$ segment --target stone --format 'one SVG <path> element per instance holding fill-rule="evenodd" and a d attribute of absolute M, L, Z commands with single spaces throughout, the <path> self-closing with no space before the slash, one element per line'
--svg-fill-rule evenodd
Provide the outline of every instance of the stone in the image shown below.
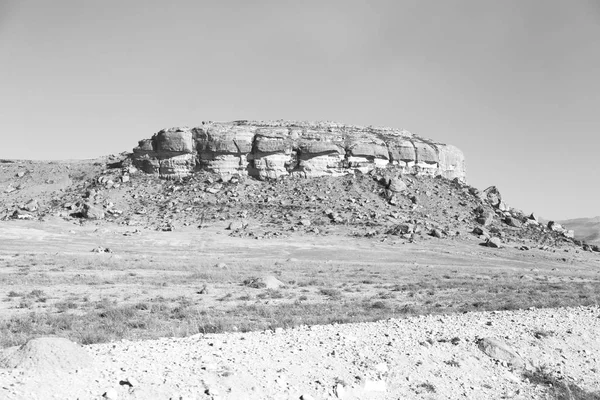
<path fill-rule="evenodd" d="M 394 178 L 390 180 L 390 182 L 388 188 L 391 191 L 397 193 L 407 190 L 407 186 L 401 179 L 397 178 Z"/>
<path fill-rule="evenodd" d="M 502 201 L 502 197 L 499 191 L 495 186 L 491 186 L 484 190 L 482 194 L 484 196 L 484 200 L 488 202 L 492 207 L 498 208 L 500 205 Z"/>
<path fill-rule="evenodd" d="M 492 236 L 490 234 L 485 228 L 479 227 L 475 227 L 472 232 L 476 235 L 479 236 L 483 236 L 481 235 L 488 237 L 488 238 Z"/>
<path fill-rule="evenodd" d="M 484 226 L 489 226 L 493 221 L 495 214 L 494 212 L 487 212 L 477 217 L 476 221 L 480 224 Z"/>
<path fill-rule="evenodd" d="M 394 227 L 387 232 L 390 234 L 397 235 L 401 235 L 410 234 L 414 231 L 415 227 L 413 224 L 405 223 L 401 224 L 399 224 Z"/>
<path fill-rule="evenodd" d="M 501 247 L 501 242 L 500 238 L 496 237 L 492 237 L 487 240 L 486 245 L 488 247 L 494 248 L 498 248 Z"/>
<path fill-rule="evenodd" d="M 429 235 L 438 238 L 442 238 L 443 236 L 443 232 L 438 229 L 432 229 Z"/>
<path fill-rule="evenodd" d="M 235 231 L 238 230 L 243 229 L 243 223 L 240 221 L 233 221 L 231 222 L 230 222 L 227 228 L 229 230 Z"/>
<path fill-rule="evenodd" d="M 37 211 L 39 207 L 38 205 L 38 201 L 34 199 L 32 199 L 20 207 L 21 209 L 29 212 L 33 212 Z"/>
<path fill-rule="evenodd" d="M 529 217 L 527 218 L 530 220 L 532 220 L 538 222 L 538 218 L 536 214 L 535 213 L 531 213 Z"/>
<path fill-rule="evenodd" d="M 84 203 L 82 213 L 85 219 L 98 220 L 104 219 L 105 215 L 103 209 L 96 206 L 90 203 Z"/>
<path fill-rule="evenodd" d="M 12 213 L 11 218 L 21 220 L 30 220 L 34 218 L 35 217 L 31 214 L 25 211 L 21 210 L 16 210 Z"/>
<path fill-rule="evenodd" d="M 499 361 L 504 361 L 515 368 L 520 369 L 524 368 L 526 364 L 522 357 L 517 354 L 512 348 L 505 343 L 499 340 L 491 338 L 483 338 L 478 341 L 478 347 L 482 352 L 490 357 Z"/>
<path fill-rule="evenodd" d="M 306 177 L 349 174 L 355 171 L 367 172 L 377 168 L 400 167 L 402 172 L 457 179 L 462 182 L 466 179 L 465 165 L 463 153 L 456 147 L 425 139 L 404 130 L 388 128 L 365 127 L 327 122 L 277 121 L 234 121 L 225 123 L 207 122 L 195 128 L 172 128 L 159 131 L 150 139 L 141 140 L 131 156 L 131 164 L 140 170 L 168 179 L 175 179 L 201 169 L 225 175 L 248 175 L 263 179 L 273 179 L 287 175 Z"/>
<path fill-rule="evenodd" d="M 509 216 L 504 219 L 504 222 L 511 227 L 520 228 L 522 227 L 522 223 L 518 219 L 514 217 Z"/>

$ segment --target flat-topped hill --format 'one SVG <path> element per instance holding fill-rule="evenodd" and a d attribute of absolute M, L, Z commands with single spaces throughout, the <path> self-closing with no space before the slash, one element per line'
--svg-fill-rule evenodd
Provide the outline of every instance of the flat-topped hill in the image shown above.
<path fill-rule="evenodd" d="M 141 140 L 132 155 L 134 165 L 148 173 L 157 174 L 164 178 L 177 178 L 202 170 L 228 175 L 238 174 L 248 175 L 262 179 L 271 179 L 287 175 L 308 177 L 328 175 L 338 176 L 357 170 L 366 172 L 377 167 L 396 166 L 406 173 L 444 177 L 450 179 L 466 180 L 464 154 L 456 147 L 420 137 L 405 130 L 340 124 L 331 122 L 258 121 L 245 121 L 227 122 L 203 122 L 201 126 L 192 128 L 180 127 L 161 130 L 149 139 Z"/>

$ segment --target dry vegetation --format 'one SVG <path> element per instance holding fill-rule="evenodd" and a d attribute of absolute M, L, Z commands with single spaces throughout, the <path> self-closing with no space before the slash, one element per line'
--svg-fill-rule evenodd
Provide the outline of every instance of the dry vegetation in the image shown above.
<path fill-rule="evenodd" d="M 356 262 L 277 261 L 235 260 L 225 263 L 195 258 L 152 255 L 139 257 L 110 254 L 46 255 L 16 255 L 0 258 L 0 311 L 4 317 L 0 322 L 0 345 L 4 347 L 21 344 L 33 337 L 51 334 L 63 336 L 84 344 L 123 339 L 144 339 L 171 336 L 184 336 L 205 332 L 244 331 L 310 324 L 342 323 L 375 320 L 415 314 L 445 313 L 598 304 L 600 299 L 600 277 L 596 268 L 515 268 L 515 263 L 482 267 L 458 265 L 454 262 L 439 265 L 410 262 L 364 264 Z M 252 277 L 272 275 L 287 285 L 278 289 L 256 288 L 245 285 Z"/>

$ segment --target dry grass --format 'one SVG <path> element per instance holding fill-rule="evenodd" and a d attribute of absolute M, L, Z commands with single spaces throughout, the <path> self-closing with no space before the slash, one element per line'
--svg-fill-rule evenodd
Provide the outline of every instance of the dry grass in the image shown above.
<path fill-rule="evenodd" d="M 557 400 L 600 400 L 600 392 L 590 392 L 583 389 L 574 383 L 564 379 L 560 379 L 554 376 L 543 367 L 539 367 L 533 372 L 528 371 L 524 373 L 524 377 L 528 379 L 530 383 L 544 386 L 548 388 L 548 394 L 550 399 Z"/>
<path fill-rule="evenodd" d="M 417 265 L 413 263 L 371 264 L 269 261 L 265 263 L 229 260 L 226 269 L 215 260 L 198 261 L 195 257 L 148 257 L 83 254 L 46 256 L 20 255 L 0 259 L 0 347 L 22 344 L 32 337 L 51 334 L 68 337 L 82 343 L 92 343 L 123 339 L 144 339 L 171 336 L 183 336 L 205 332 L 244 331 L 317 324 L 369 321 L 418 314 L 453 313 L 483 310 L 500 310 L 600 304 L 600 279 L 598 271 L 581 268 L 567 271 L 549 267 L 534 271 L 529 268 L 515 269 L 514 265 L 486 268 L 469 266 Z M 276 290 L 244 286 L 248 278 L 273 274 L 287 286 Z M 544 337 L 551 332 L 538 332 L 537 337 Z"/>

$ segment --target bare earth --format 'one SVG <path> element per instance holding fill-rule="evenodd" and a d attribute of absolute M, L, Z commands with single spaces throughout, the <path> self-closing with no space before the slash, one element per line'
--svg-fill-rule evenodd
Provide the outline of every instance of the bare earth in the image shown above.
<path fill-rule="evenodd" d="M 30 312 L 50 312 L 68 297 L 82 302 L 77 308 L 63 312 L 83 313 L 83 295 L 88 303 L 108 298 L 120 304 L 171 296 L 189 296 L 197 306 L 209 310 L 234 310 L 247 304 L 292 305 L 305 295 L 303 302 L 317 306 L 327 301 L 323 288 L 338 289 L 344 302 L 381 299 L 388 311 L 410 302 L 425 303 L 426 292 L 401 290 L 389 298 L 391 287 L 450 276 L 468 284 L 469 293 L 456 297 L 457 288 L 438 288 L 430 295 L 440 312 L 420 316 L 404 315 L 378 322 L 308 326 L 298 322 L 294 328 L 215 334 L 204 334 L 139 341 L 124 340 L 83 346 L 93 359 L 93 366 L 67 371 L 53 369 L 0 369 L 0 398 L 13 399 L 219 399 L 404 399 L 548 399 L 549 387 L 528 382 L 520 369 L 482 353 L 477 339 L 498 338 L 525 360 L 530 371 L 539 367 L 590 392 L 600 389 L 600 310 L 596 304 L 581 307 L 456 313 L 452 305 L 465 296 L 477 297 L 477 287 L 501 286 L 512 279 L 541 288 L 576 283 L 581 296 L 595 295 L 600 263 L 596 254 L 571 251 L 521 251 L 509 247 L 499 250 L 478 246 L 478 240 L 459 242 L 429 240 L 415 243 L 380 241 L 352 237 L 301 235 L 281 239 L 259 240 L 226 236 L 223 226 L 167 232 L 144 230 L 134 233 L 131 227 L 79 225 L 52 218 L 45 222 L 14 221 L 0 224 L 0 256 L 3 261 L 0 311 L 4 318 L 20 317 Z M 264 290 L 242 286 L 242 279 L 279 270 L 278 278 L 286 284 L 282 298 L 260 297 Z M 36 289 L 44 290 L 48 298 L 21 308 L 8 292 L 26 293 Z M 212 275 L 199 275 L 197 269 L 211 271 L 217 263 L 225 263 Z M 110 254 L 89 253 L 97 245 L 112 249 Z M 210 290 L 206 295 L 197 295 L 197 288 L 208 283 Z M 301 284 L 312 277 L 322 283 Z M 178 284 L 157 285 L 155 279 Z M 488 289 L 479 296 L 493 296 Z"/>

